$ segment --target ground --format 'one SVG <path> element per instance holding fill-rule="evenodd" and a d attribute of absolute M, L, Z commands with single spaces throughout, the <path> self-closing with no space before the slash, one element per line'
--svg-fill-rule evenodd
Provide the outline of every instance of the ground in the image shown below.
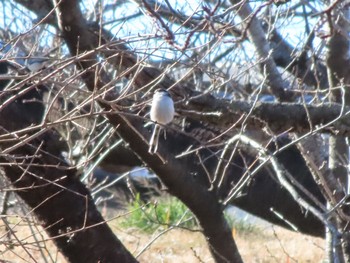
<path fill-rule="evenodd" d="M 263 228 L 254 230 L 253 233 L 234 234 L 237 245 L 244 261 L 249 263 L 292 262 L 322 262 L 324 258 L 324 254 L 323 247 L 325 242 L 321 239 L 307 236 L 277 227 L 271 225 Z M 209 252 L 204 237 L 199 233 L 195 233 L 184 230 L 176 229 L 168 232 L 160 237 L 147 249 L 142 254 L 138 259 L 142 262 L 166 262 L 170 263 L 181 262 L 194 262 L 214 262 Z M 135 256 L 156 237 L 156 234 L 150 235 L 141 234 L 136 230 L 129 229 L 125 231 L 119 230 L 116 231 L 117 235 Z"/>
<path fill-rule="evenodd" d="M 240 230 L 233 229 L 233 234 L 240 252 L 245 262 L 253 263 L 274 262 L 322 262 L 325 256 L 323 251 L 324 243 L 323 239 L 310 237 L 268 224 L 264 224 L 251 228 Z M 170 230 L 164 234 L 159 236 L 159 232 L 151 234 L 144 233 L 137 229 L 122 229 L 116 219 L 109 223 L 118 237 L 129 250 L 136 256 L 142 251 L 144 252 L 137 258 L 141 262 L 148 263 L 169 262 L 167 263 L 213 262 L 205 241 L 202 235 L 198 232 L 191 232 L 187 230 L 175 229 Z M 23 242 L 25 246 L 14 246 L 10 249 L 7 245 L 4 224 L 1 224 L 0 231 L 0 262 L 13 262 L 17 263 L 32 262 L 45 262 L 66 263 L 51 241 L 40 243 L 41 251 L 37 247 L 37 243 L 33 238 L 32 232 L 36 233 L 36 238 L 42 238 L 43 234 L 41 228 L 32 228 L 32 230 L 22 222 L 12 219 L 10 224 L 17 239 Z"/>

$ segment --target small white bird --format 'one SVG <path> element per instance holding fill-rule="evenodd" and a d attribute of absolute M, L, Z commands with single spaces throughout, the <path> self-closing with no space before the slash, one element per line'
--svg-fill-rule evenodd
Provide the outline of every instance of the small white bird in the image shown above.
<path fill-rule="evenodd" d="M 159 136 L 161 129 L 161 125 L 165 125 L 169 123 L 173 120 L 174 116 L 174 103 L 168 91 L 164 89 L 158 89 L 154 92 L 150 113 L 150 117 L 153 122 L 155 122 L 155 126 L 149 143 L 149 153 L 153 154 L 156 153 L 158 146 L 158 142 Z"/>
<path fill-rule="evenodd" d="M 35 73 L 46 67 L 49 63 L 50 62 L 50 58 L 44 57 L 39 57 L 35 58 L 31 58 L 27 59 L 26 64 L 27 68 L 32 72 Z"/>

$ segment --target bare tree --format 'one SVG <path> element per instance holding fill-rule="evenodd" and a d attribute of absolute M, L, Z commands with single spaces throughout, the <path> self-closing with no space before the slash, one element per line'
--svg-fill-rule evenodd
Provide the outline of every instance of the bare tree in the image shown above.
<path fill-rule="evenodd" d="M 329 262 L 350 262 L 349 247 L 348 171 L 349 157 L 348 136 L 350 132 L 348 87 L 349 51 L 349 7 L 347 1 L 209 1 L 177 2 L 148 0 L 92 2 L 39 0 L 35 1 L 2 1 L 4 11 L 11 10 L 1 24 L 2 43 L 0 112 L 2 161 L 3 173 L 10 186 L 25 202 L 67 259 L 71 262 L 132 262 L 136 260 L 113 234 L 97 210 L 85 183 L 90 171 L 97 166 L 120 174 L 142 164 L 155 173 L 169 193 L 180 199 L 196 215 L 215 262 L 243 262 L 224 216 L 224 209 L 232 204 L 276 224 L 315 236 L 327 236 Z M 166 127 L 166 138 L 161 135 L 159 149 L 154 155 L 148 152 L 151 127 L 149 123 L 149 103 L 156 88 L 168 89 L 174 99 L 177 115 L 172 123 Z M 48 58 L 43 64 L 32 66 L 38 57 Z M 29 30 L 24 21 L 33 21 Z M 24 10 L 32 12 L 27 16 L 23 15 Z"/>

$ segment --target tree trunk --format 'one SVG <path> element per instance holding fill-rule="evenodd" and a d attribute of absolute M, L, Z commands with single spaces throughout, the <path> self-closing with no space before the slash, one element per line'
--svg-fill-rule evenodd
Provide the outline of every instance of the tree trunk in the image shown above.
<path fill-rule="evenodd" d="M 214 192 L 209 192 L 205 172 L 200 165 L 194 165 L 183 160 L 177 160 L 174 153 L 164 151 L 164 147 L 160 144 L 159 151 L 154 155 L 148 154 L 148 144 L 144 141 L 149 135 L 138 118 L 121 114 L 109 114 L 107 116 L 111 124 L 115 125 L 118 129 L 118 133 L 129 146 L 160 178 L 168 188 L 170 193 L 176 196 L 188 206 L 197 217 L 202 227 L 214 259 L 218 262 L 242 262 L 241 258 L 234 240 L 223 215 L 223 208 L 220 204 Z M 82 54 L 90 52 L 86 61 L 79 61 L 78 66 L 84 73 L 82 76 L 88 89 L 92 92 L 104 88 L 106 79 L 102 69 L 97 69 L 99 74 L 89 70 L 94 67 L 96 61 L 96 54 L 89 51 L 99 47 L 101 40 L 98 35 L 99 29 L 96 34 L 90 31 L 81 13 L 78 1 L 64 1 L 59 2 L 57 10 L 58 19 L 60 28 L 72 55 L 76 55 L 77 51 Z M 102 108 L 109 112 L 119 112 L 117 105 L 111 106 L 111 103 L 106 102 L 108 95 L 106 95 L 103 100 L 97 100 Z M 123 65 L 125 68 L 133 66 L 131 56 L 129 61 L 130 65 Z M 127 55 L 118 59 L 124 63 L 127 59 Z M 115 49 L 114 56 L 118 54 Z M 119 53 L 122 57 L 125 54 Z M 104 45 L 109 42 L 103 42 Z M 141 83 L 135 83 L 136 86 Z"/>
<path fill-rule="evenodd" d="M 38 86 L 39 93 L 34 88 L 21 97 L 16 94 L 16 99 L 11 103 L 4 104 L 5 97 L 2 97 L 1 105 L 3 108 L 0 112 L 0 124 L 2 133 L 7 135 L 8 140 L 1 140 L 1 146 L 2 153 L 0 158 L 5 176 L 13 185 L 15 191 L 25 202 L 35 216 L 39 219 L 42 226 L 68 261 L 73 263 L 120 262 L 137 262 L 134 258 L 113 233 L 97 209 L 85 185 L 81 183 L 76 175 L 76 170 L 68 166 L 62 158 L 61 153 L 64 148 L 61 137 L 54 131 L 41 127 L 25 136 L 33 139 L 25 142 L 17 132 L 28 127 L 39 124 L 44 112 L 43 106 L 40 102 L 40 91 L 46 87 Z M 1 67 L 7 66 L 1 63 Z"/>

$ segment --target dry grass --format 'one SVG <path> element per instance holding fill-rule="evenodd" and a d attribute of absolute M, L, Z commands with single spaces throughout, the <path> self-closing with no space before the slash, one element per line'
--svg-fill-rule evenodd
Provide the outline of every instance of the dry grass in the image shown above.
<path fill-rule="evenodd" d="M 49 262 L 62 263 L 66 263 L 66 261 L 58 251 L 56 247 L 51 240 L 48 240 L 48 237 L 41 227 L 37 226 L 32 222 L 30 223 L 27 221 L 18 217 L 10 218 L 8 222 L 6 222 L 11 229 L 10 240 L 8 234 L 8 232 L 3 221 L 0 221 L 0 263 L 5 262 L 10 262 L 19 263 L 30 262 L 45 263 Z"/>
<path fill-rule="evenodd" d="M 263 226 L 265 227 L 256 229 L 251 232 L 242 232 L 234 235 L 241 254 L 245 262 L 253 263 L 276 262 L 322 262 L 324 256 L 323 247 L 324 243 L 322 239 L 309 237 L 277 227 L 269 226 Z M 180 262 L 214 262 L 209 252 L 204 238 L 200 233 L 177 229 L 173 229 L 156 239 L 137 259 L 141 262 L 160 262 Z M 64 263 L 66 262 L 57 250 L 51 241 L 37 243 L 34 238 L 33 233 L 29 228 L 23 224 L 11 223 L 12 227 L 17 239 L 23 242 L 24 246 L 15 246 L 10 249 L 4 235 L 5 231 L 4 224 L 0 225 L 1 244 L 0 245 L 0 262 L 6 261 L 19 263 L 30 262 L 45 262 L 44 257 L 47 259 L 51 255 L 53 261 L 49 260 L 46 262 L 55 262 Z M 150 242 L 157 234 L 149 235 L 134 229 L 123 230 L 118 227 L 118 223 L 114 221 L 110 223 L 116 234 L 123 243 L 135 256 L 150 243 Z M 42 232 L 40 228 L 34 228 L 36 238 L 43 240 L 47 238 Z M 37 249 L 40 243 L 41 250 Z M 30 258 L 29 254 L 34 257 Z"/>
<path fill-rule="evenodd" d="M 323 239 L 310 237 L 296 233 L 277 227 L 270 227 L 262 229 L 257 233 L 236 234 L 235 239 L 245 263 L 246 262 L 266 263 L 271 262 L 322 262 L 324 255 L 322 247 L 324 243 Z M 138 259 L 142 262 L 174 262 L 214 262 L 209 252 L 204 237 L 199 233 L 194 233 L 184 230 L 176 229 L 167 233 L 155 241 Z M 136 255 L 140 251 L 155 237 L 142 234 L 135 230 L 129 230 L 125 232 L 117 231 L 119 237 L 128 248 L 131 251 Z"/>
<path fill-rule="evenodd" d="M 275 226 L 269 225 L 269 226 L 262 228 L 260 233 L 237 236 L 236 241 L 240 252 L 246 263 L 247 262 L 263 263 L 278 262 L 283 262 L 287 263 L 292 262 L 322 262 L 325 256 L 323 248 L 324 244 L 324 240 L 320 238 L 315 238 L 290 231 Z"/>

